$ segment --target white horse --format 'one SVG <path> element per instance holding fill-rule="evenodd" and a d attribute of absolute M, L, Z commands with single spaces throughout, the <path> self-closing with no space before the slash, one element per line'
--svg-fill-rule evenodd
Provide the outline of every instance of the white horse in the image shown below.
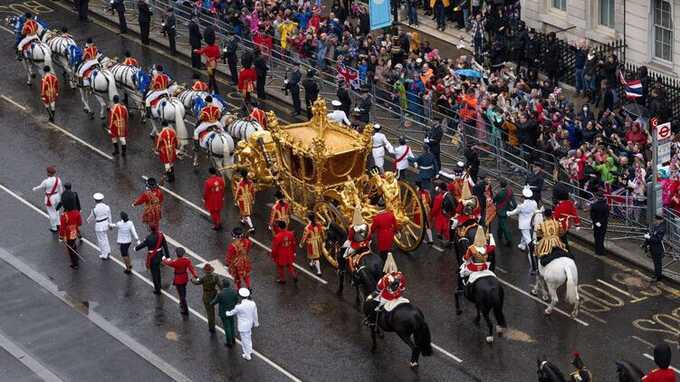
<path fill-rule="evenodd" d="M 539 275 L 531 291 L 532 294 L 537 295 L 540 289 L 544 302 L 550 299 L 549 305 L 545 310 L 545 315 L 550 315 L 558 302 L 557 289 L 566 283 L 566 292 L 565 297 L 567 302 L 573 306 L 572 317 L 577 317 L 579 310 L 578 277 L 578 271 L 574 260 L 568 257 L 560 257 L 553 260 L 544 267 L 538 262 Z M 540 210 L 534 216 L 532 220 L 532 228 L 534 239 L 534 243 L 536 243 L 536 228 L 543 220 L 543 215 Z"/>
<path fill-rule="evenodd" d="M 94 68 L 91 72 L 80 79 L 81 85 L 79 88 L 81 97 L 84 107 L 84 111 L 90 115 L 91 120 L 94 114 L 89 105 L 88 96 L 93 95 L 100 105 L 100 111 L 99 116 L 102 120 L 106 118 L 105 113 L 107 109 L 113 102 L 113 97 L 118 94 L 116 83 L 113 73 L 106 69 L 100 68 Z"/>
<path fill-rule="evenodd" d="M 69 64 L 70 60 L 70 55 L 72 51 L 69 47 L 77 45 L 74 39 L 68 35 L 61 34 L 47 29 L 40 40 L 48 45 L 51 50 L 54 63 L 60 66 L 63 70 L 63 75 L 66 82 L 68 82 L 71 88 L 75 89 L 77 84 L 76 83 L 74 73 L 72 68 Z"/>
<path fill-rule="evenodd" d="M 31 87 L 32 80 L 35 76 L 33 69 L 34 65 L 41 76 L 44 74 L 43 70 L 45 66 L 52 68 L 51 50 L 48 45 L 36 38 L 36 39 L 28 43 L 21 53 L 23 59 L 23 63 L 27 73 L 27 85 Z"/>
<path fill-rule="evenodd" d="M 140 109 L 144 115 L 144 94 L 139 89 L 138 73 L 143 70 L 141 68 L 131 65 L 125 65 L 108 58 L 102 61 L 102 64 L 112 72 L 113 74 L 117 85 L 123 94 L 127 95 L 128 99 L 131 99 L 136 108 Z"/>
<path fill-rule="evenodd" d="M 227 134 L 223 130 L 218 122 L 213 130 L 207 132 L 201 136 L 199 140 L 200 150 L 207 153 L 211 166 L 215 167 L 221 174 L 226 175 L 227 178 L 231 178 L 231 170 L 230 166 L 234 163 L 234 158 L 235 144 L 233 139 Z M 199 164 L 198 152 L 195 152 L 193 165 L 196 169 Z"/>
<path fill-rule="evenodd" d="M 254 132 L 263 130 L 260 124 L 252 118 L 247 117 L 243 118 L 237 119 L 228 124 L 224 123 L 227 128 L 227 132 L 237 141 L 245 140 Z"/>

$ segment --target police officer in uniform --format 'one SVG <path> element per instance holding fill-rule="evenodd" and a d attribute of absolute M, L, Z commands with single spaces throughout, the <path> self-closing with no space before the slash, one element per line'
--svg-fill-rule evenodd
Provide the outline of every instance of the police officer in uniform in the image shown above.
<path fill-rule="evenodd" d="M 361 91 L 361 96 L 356 109 L 355 110 L 358 114 L 357 119 L 365 124 L 370 122 L 370 111 L 372 106 L 371 97 L 368 86 L 362 86 Z"/>
<path fill-rule="evenodd" d="M 429 148 L 429 152 L 430 151 L 434 157 L 436 164 L 437 169 L 441 168 L 440 152 L 441 152 L 440 146 L 441 140 L 443 136 L 443 131 L 439 123 L 434 125 L 428 132 L 426 136 L 424 141 Z"/>
<path fill-rule="evenodd" d="M 305 101 L 308 120 L 312 118 L 312 106 L 314 102 L 317 98 L 319 93 L 319 86 L 315 78 L 316 70 L 314 69 L 309 69 L 307 72 L 306 78 L 302 81 L 302 85 L 304 89 L 305 93 Z"/>
<path fill-rule="evenodd" d="M 234 33 L 233 30 L 229 30 L 227 39 L 224 46 L 224 57 L 229 69 L 233 86 L 238 84 L 237 54 L 238 42 L 237 38 Z M 266 79 L 266 72 L 265 77 Z"/>
<path fill-rule="evenodd" d="M 300 62 L 295 62 L 293 70 L 288 77 L 284 82 L 284 90 L 290 91 L 290 94 L 292 99 L 294 111 L 292 115 L 296 116 L 301 114 L 301 105 L 299 84 L 302 78 L 300 70 Z"/>
<path fill-rule="evenodd" d="M 152 12 L 148 4 L 148 0 L 138 0 L 138 20 L 140 28 L 141 41 L 143 45 L 149 45 L 150 41 L 149 37 Z"/>
<path fill-rule="evenodd" d="M 664 248 L 663 241 L 666 231 L 663 216 L 657 215 L 653 226 L 649 233 L 645 234 L 645 241 L 643 246 L 651 252 L 651 256 L 654 264 L 655 282 L 661 281 L 663 277 L 662 274 L 662 261 L 664 254 Z"/>
<path fill-rule="evenodd" d="M 166 17 L 162 24 L 162 33 L 166 35 L 169 42 L 170 52 L 173 57 L 176 53 L 176 20 L 173 8 L 168 8 L 166 12 Z"/>
<path fill-rule="evenodd" d="M 197 69 L 201 69 L 202 65 L 201 60 L 201 55 L 194 51 L 201 48 L 202 42 L 202 35 L 196 17 L 193 17 L 188 25 L 189 37 L 189 42 L 191 49 L 191 58 L 192 68 Z M 234 76 L 232 71 L 232 78 Z"/>
<path fill-rule="evenodd" d="M 256 73 L 256 90 L 257 98 L 261 101 L 266 99 L 266 92 L 265 90 L 267 73 L 269 69 L 265 58 L 262 54 L 259 48 L 256 48 L 254 52 L 255 56 L 253 61 L 253 65 Z M 299 95 L 299 89 L 298 92 Z"/>
<path fill-rule="evenodd" d="M 601 192 L 596 193 L 597 199 L 591 206 L 590 213 L 593 224 L 593 229 L 595 253 L 597 256 L 605 256 L 605 249 L 604 242 L 608 223 L 609 211 L 609 207 L 607 201 Z"/>

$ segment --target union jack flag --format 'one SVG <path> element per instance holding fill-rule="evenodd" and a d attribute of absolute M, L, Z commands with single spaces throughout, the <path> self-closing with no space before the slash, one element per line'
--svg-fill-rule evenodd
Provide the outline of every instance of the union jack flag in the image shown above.
<path fill-rule="evenodd" d="M 343 80 L 347 83 L 354 89 L 359 89 L 361 84 L 358 71 L 354 69 L 348 67 L 343 64 L 338 64 L 337 69 L 338 74 L 337 77 L 339 80 Z"/>
<path fill-rule="evenodd" d="M 642 97 L 643 93 L 643 86 L 640 80 L 626 80 L 624 74 L 619 70 L 619 81 L 624 88 L 626 98 L 631 99 Z"/>

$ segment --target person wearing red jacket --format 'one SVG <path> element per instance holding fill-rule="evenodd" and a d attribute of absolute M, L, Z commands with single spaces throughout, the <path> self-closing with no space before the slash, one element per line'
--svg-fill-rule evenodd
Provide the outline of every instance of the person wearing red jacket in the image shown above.
<path fill-rule="evenodd" d="M 394 237 L 398 230 L 398 224 L 394 215 L 390 210 L 384 209 L 374 216 L 371 226 L 370 231 L 371 232 L 376 234 L 377 242 L 377 248 L 381 257 L 385 262 L 388 252 L 392 252 Z"/>
<path fill-rule="evenodd" d="M 257 79 L 257 75 L 255 69 L 249 66 L 250 67 L 243 67 L 239 73 L 238 80 L 238 89 L 241 93 L 245 101 L 250 101 L 250 95 L 253 91 L 255 87 L 255 83 Z"/>
<path fill-rule="evenodd" d="M 554 217 L 560 224 L 565 234 L 560 238 L 567 247 L 568 245 L 568 241 L 566 233 L 574 225 L 578 231 L 579 230 L 581 221 L 573 200 L 569 199 L 561 200 L 554 206 L 553 213 Z"/>
<path fill-rule="evenodd" d="M 234 192 L 234 199 L 240 211 L 240 219 L 241 223 L 247 225 L 250 231 L 254 231 L 254 227 L 250 215 L 251 215 L 255 197 L 255 188 L 253 182 L 249 179 L 247 170 L 241 170 L 241 179 L 238 183 Z"/>
<path fill-rule="evenodd" d="M 177 150 L 179 147 L 179 142 L 175 130 L 170 127 L 166 121 L 162 121 L 162 129 L 156 139 L 156 151 L 159 156 L 159 158 L 164 167 L 167 179 L 170 183 L 174 181 L 174 164 L 177 158 Z"/>
<path fill-rule="evenodd" d="M 654 369 L 649 372 L 642 378 L 641 382 L 675 382 L 677 381 L 675 372 L 670 368 L 670 364 L 672 352 L 669 345 L 665 343 L 662 343 L 655 346 L 654 351 L 654 361 L 659 368 Z"/>
<path fill-rule="evenodd" d="M 126 156 L 126 148 L 127 144 L 126 141 L 128 134 L 128 124 L 129 116 L 127 107 L 121 103 L 118 95 L 113 96 L 113 102 L 114 102 L 109 111 L 109 124 L 108 126 L 109 132 L 114 148 L 112 155 L 118 155 L 119 151 L 118 147 L 118 143 L 120 140 L 120 151 L 122 156 Z"/>
<path fill-rule="evenodd" d="M 191 90 L 195 91 L 208 92 L 209 90 L 209 85 L 201 80 L 200 74 L 196 72 L 193 76 L 193 78 L 194 82 L 193 82 Z"/>
<path fill-rule="evenodd" d="M 162 262 L 165 265 L 174 268 L 174 277 L 173 284 L 176 288 L 179 296 L 180 306 L 180 313 L 184 316 L 189 314 L 186 298 L 186 286 L 189 281 L 188 273 L 192 274 L 193 278 L 197 278 L 198 275 L 190 259 L 184 257 L 186 252 L 184 248 L 178 247 L 175 253 L 177 257 L 176 259 L 164 258 Z"/>
<path fill-rule="evenodd" d="M 54 118 L 56 105 L 56 101 L 59 95 L 59 82 L 57 77 L 51 71 L 50 66 L 45 66 L 43 69 L 44 74 L 41 80 L 41 99 L 47 111 L 50 122 L 54 122 Z"/>
<path fill-rule="evenodd" d="M 208 75 L 208 83 L 209 91 L 215 94 L 220 94 L 217 86 L 217 82 L 215 78 L 215 74 L 218 60 L 221 56 L 221 52 L 219 47 L 213 42 L 212 44 L 209 44 L 202 48 L 198 49 L 194 49 L 194 53 L 205 56 L 206 58 L 206 67 Z"/>
<path fill-rule="evenodd" d="M 278 221 L 277 225 L 280 231 L 273 237 L 271 254 L 277 268 L 278 279 L 275 281 L 280 284 L 285 284 L 285 274 L 284 270 L 286 269 L 293 279 L 294 282 L 297 283 L 297 274 L 294 267 L 294 263 L 296 255 L 296 241 L 294 233 L 286 229 L 287 225 L 282 221 Z"/>
<path fill-rule="evenodd" d="M 290 219 L 290 204 L 286 201 L 283 193 L 278 189 L 275 194 L 276 201 L 273 205 L 271 209 L 269 223 L 269 229 L 274 232 L 274 224 L 278 221 L 282 221 L 289 225 Z"/>
<path fill-rule="evenodd" d="M 443 191 L 445 185 L 440 184 L 435 187 L 435 191 L 436 195 L 433 202 L 433 205 L 430 216 L 430 220 L 433 222 L 433 226 L 435 231 L 439 237 L 443 237 L 447 242 L 449 239 L 449 226 L 448 217 L 444 213 L 442 209 L 442 205 L 444 200 L 447 193 Z"/>
<path fill-rule="evenodd" d="M 379 311 L 387 303 L 399 299 L 405 290 L 406 288 L 406 279 L 402 272 L 392 272 L 385 275 L 381 278 L 377 284 L 377 289 L 379 292 L 378 300 L 379 304 L 374 311 Z"/>
<path fill-rule="evenodd" d="M 66 211 L 60 215 L 59 235 L 60 241 L 64 241 L 65 243 L 67 255 L 69 256 L 71 263 L 70 267 L 73 269 L 78 269 L 78 256 L 76 250 L 76 240 L 78 239 L 80 232 L 80 227 L 82 224 L 82 219 L 79 209 Z"/>
<path fill-rule="evenodd" d="M 249 256 L 249 252 L 252 247 L 252 242 L 241 227 L 235 227 L 232 231 L 232 241 L 228 246 L 225 262 L 231 275 L 233 276 L 237 289 L 240 289 L 243 281 L 246 288 L 251 289 L 251 284 L 250 273 L 252 268 Z"/>
<path fill-rule="evenodd" d="M 144 204 L 144 208 L 142 218 L 143 223 L 147 224 L 152 231 L 158 228 L 161 217 L 161 210 L 163 199 L 163 194 L 154 178 L 148 178 L 146 182 L 146 189 L 132 204 L 133 207 Z"/>
<path fill-rule="evenodd" d="M 203 195 L 204 207 L 209 211 L 213 225 L 213 230 L 217 231 L 222 229 L 221 218 L 221 212 L 223 205 L 225 190 L 225 183 L 223 177 L 219 175 L 214 167 L 210 167 L 209 172 L 210 176 L 205 182 Z"/>

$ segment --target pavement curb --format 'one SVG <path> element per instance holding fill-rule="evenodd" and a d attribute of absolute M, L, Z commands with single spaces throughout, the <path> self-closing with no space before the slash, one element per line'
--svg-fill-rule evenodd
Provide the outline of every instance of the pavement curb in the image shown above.
<path fill-rule="evenodd" d="M 645 256 L 637 256 L 624 248 L 614 243 L 610 240 L 605 240 L 605 252 L 625 262 L 630 263 L 642 268 L 647 271 L 653 273 L 653 265 L 651 260 Z M 90 7 L 90 14 L 98 20 L 117 26 L 117 16 L 108 13 L 104 11 L 99 7 Z M 579 243 L 588 245 L 589 249 L 593 249 L 594 245 L 594 240 L 589 238 L 587 233 L 582 231 L 574 231 L 569 233 L 571 237 L 575 238 Z M 279 102 L 288 105 L 292 105 L 292 101 L 276 91 L 276 87 L 272 86 L 268 86 L 267 91 L 267 95 Z M 150 34 L 150 40 L 152 44 L 165 49 L 169 49 L 169 44 L 166 39 L 159 38 L 157 32 L 153 31 Z M 181 47 L 177 47 L 177 54 L 186 60 L 191 60 L 191 52 Z M 133 32 L 135 36 L 140 37 L 139 27 L 134 24 L 128 23 L 128 33 Z M 228 80 L 230 76 L 227 72 L 218 66 L 217 71 L 221 76 L 223 80 Z M 671 275 L 663 275 L 673 281 L 680 284 L 680 275 Z M 408 27 L 402 24 L 401 27 Z M 421 33 L 429 34 L 422 31 Z M 432 35 L 434 37 L 439 38 L 439 37 Z"/>

